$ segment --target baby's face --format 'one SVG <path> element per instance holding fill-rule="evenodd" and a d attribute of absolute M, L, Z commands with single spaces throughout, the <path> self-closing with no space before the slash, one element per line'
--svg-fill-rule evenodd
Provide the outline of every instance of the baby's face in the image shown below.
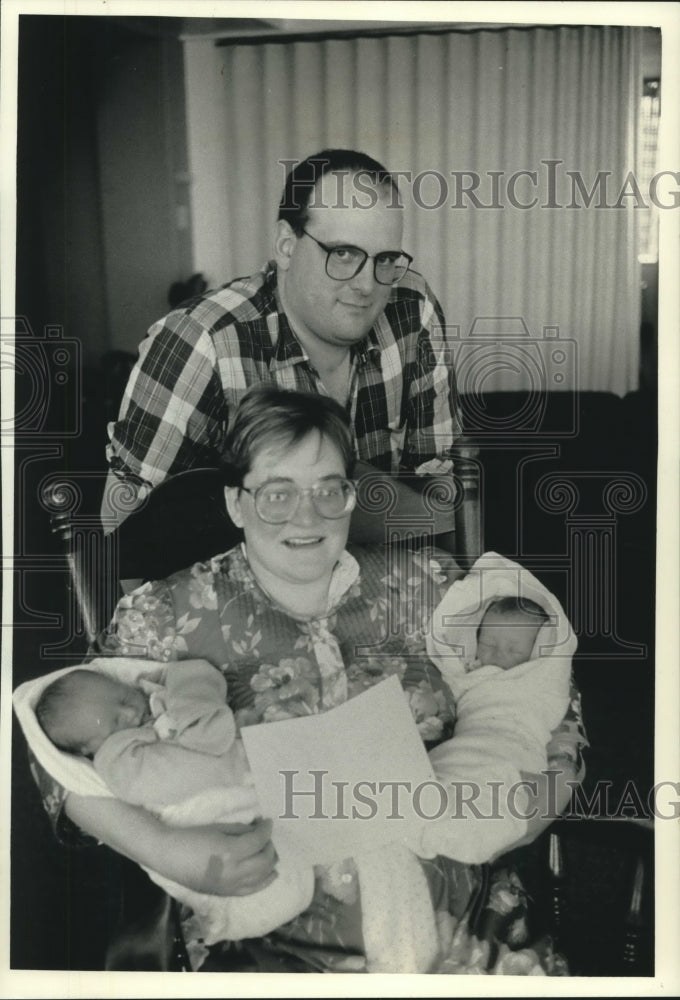
<path fill-rule="evenodd" d="M 92 673 L 91 676 L 79 680 L 77 692 L 72 698 L 68 706 L 63 709 L 60 728 L 79 748 L 84 755 L 93 756 L 109 736 L 121 730 L 140 727 L 150 719 L 148 700 L 141 690 L 104 675 Z"/>
<path fill-rule="evenodd" d="M 477 658 L 481 665 L 494 665 L 504 669 L 509 669 L 530 659 L 540 626 L 519 612 L 515 613 L 499 612 L 490 608 L 483 617 L 477 645 Z"/>

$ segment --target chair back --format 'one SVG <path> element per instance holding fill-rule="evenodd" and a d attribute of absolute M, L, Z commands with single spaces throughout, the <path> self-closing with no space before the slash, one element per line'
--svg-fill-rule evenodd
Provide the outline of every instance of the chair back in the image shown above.
<path fill-rule="evenodd" d="M 43 489 L 42 503 L 49 512 L 52 531 L 60 540 L 68 566 L 72 603 L 72 628 L 75 635 L 83 635 L 90 644 L 110 620 L 114 609 L 123 592 L 122 581 L 142 581 L 165 578 L 189 565 L 227 550 L 239 542 L 242 536 L 227 514 L 219 470 L 212 468 L 200 468 L 173 476 L 151 492 L 138 509 L 125 518 L 115 531 L 105 534 L 99 517 L 81 512 L 78 505 L 79 491 L 70 479 L 52 478 Z"/>
<path fill-rule="evenodd" d="M 194 563 L 228 550 L 242 540 L 242 533 L 231 520 L 226 509 L 222 479 L 219 470 L 214 468 L 199 468 L 183 472 L 170 478 L 151 491 L 142 506 L 125 519 L 116 530 L 120 579 L 161 580 Z"/>

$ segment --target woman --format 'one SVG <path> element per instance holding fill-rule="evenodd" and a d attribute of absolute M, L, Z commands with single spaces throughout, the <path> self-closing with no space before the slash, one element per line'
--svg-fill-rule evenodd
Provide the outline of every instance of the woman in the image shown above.
<path fill-rule="evenodd" d="M 146 584 L 120 602 L 112 622 L 100 640 L 98 652 L 159 660 L 206 659 L 226 675 L 229 702 L 241 726 L 315 713 L 331 709 L 393 674 L 409 694 L 414 719 L 428 747 L 452 736 L 454 711 L 445 686 L 425 656 L 425 630 L 432 611 L 452 581 L 463 574 L 449 557 L 404 553 L 394 556 L 379 546 L 348 552 L 345 547 L 355 494 L 351 478 L 354 458 L 350 433 L 343 409 L 328 398 L 258 386 L 243 399 L 229 433 L 225 468 L 226 504 L 233 521 L 243 529 L 245 544 L 160 582 Z M 43 773 L 39 780 L 51 817 L 57 826 L 63 813 L 79 828 L 127 856 L 197 891 L 227 896 L 247 894 L 271 882 L 276 860 L 266 821 L 238 833 L 214 826 L 178 830 L 164 825 L 144 810 L 115 800 L 67 795 Z M 314 898 L 307 911 L 252 946 L 264 969 L 282 967 L 290 971 L 368 971 L 356 867 L 349 861 L 318 871 Z M 439 858 L 421 862 L 438 922 L 458 931 L 455 972 L 466 966 L 461 937 L 481 883 L 480 867 Z M 554 755 L 576 762 L 584 740 L 576 715 L 568 716 L 560 729 Z M 219 968 L 220 956 L 213 953 L 203 968 Z M 516 886 L 513 898 L 522 902 Z"/>

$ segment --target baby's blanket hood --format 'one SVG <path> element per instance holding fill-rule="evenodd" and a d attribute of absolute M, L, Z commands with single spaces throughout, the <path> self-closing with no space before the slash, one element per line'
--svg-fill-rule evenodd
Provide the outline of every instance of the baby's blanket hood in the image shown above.
<path fill-rule="evenodd" d="M 572 628 L 559 601 L 532 573 L 513 561 L 493 552 L 486 552 L 474 565 L 466 577 L 453 583 L 433 614 L 430 634 L 427 638 L 428 654 L 438 666 L 445 680 L 454 690 L 459 687 L 465 671 L 464 661 L 474 659 L 477 643 L 477 631 L 487 609 L 493 601 L 505 596 L 515 596 L 535 601 L 550 615 L 550 621 L 544 624 L 538 633 L 530 663 L 549 658 L 553 661 L 570 665 L 577 643 Z M 510 677 L 512 673 L 506 672 L 504 676 Z"/>
<path fill-rule="evenodd" d="M 125 683 L 136 684 L 142 676 L 155 681 L 163 675 L 164 665 L 152 661 L 122 657 L 95 659 L 90 663 L 60 669 L 21 684 L 13 693 L 13 706 L 27 742 L 39 764 L 61 785 L 68 791 L 81 796 L 114 797 L 103 779 L 98 775 L 90 761 L 61 751 L 52 744 L 42 729 L 35 715 L 35 708 L 43 691 L 58 678 L 78 669 L 99 671 Z"/>

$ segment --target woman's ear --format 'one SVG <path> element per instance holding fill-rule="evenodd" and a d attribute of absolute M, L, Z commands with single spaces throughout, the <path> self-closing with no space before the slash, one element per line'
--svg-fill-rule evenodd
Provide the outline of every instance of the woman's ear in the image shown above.
<path fill-rule="evenodd" d="M 225 501 L 228 514 L 235 525 L 240 528 L 243 528 L 243 519 L 241 511 L 240 496 L 240 491 L 238 487 L 226 487 L 224 491 L 225 495 Z"/>
<path fill-rule="evenodd" d="M 277 264 L 283 271 L 288 270 L 298 238 L 289 223 L 284 220 L 277 220 L 274 244 L 274 256 Z"/>

